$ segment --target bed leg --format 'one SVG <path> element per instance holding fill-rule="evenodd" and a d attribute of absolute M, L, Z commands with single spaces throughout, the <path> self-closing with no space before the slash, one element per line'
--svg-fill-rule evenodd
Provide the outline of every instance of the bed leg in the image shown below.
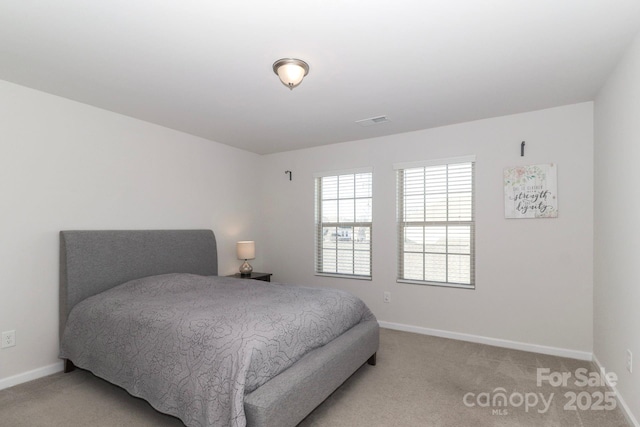
<path fill-rule="evenodd" d="M 75 366 L 72 361 L 68 359 L 64 359 L 64 373 L 68 373 L 73 371 L 74 369 L 75 371 Z"/>
<path fill-rule="evenodd" d="M 367 361 L 368 364 L 374 366 L 376 365 L 376 357 L 377 353 L 374 353 Z"/>

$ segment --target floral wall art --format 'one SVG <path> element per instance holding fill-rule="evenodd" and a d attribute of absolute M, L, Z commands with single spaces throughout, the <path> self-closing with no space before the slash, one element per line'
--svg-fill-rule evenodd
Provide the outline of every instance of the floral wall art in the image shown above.
<path fill-rule="evenodd" d="M 505 218 L 554 218 L 558 217 L 557 198 L 557 164 L 547 164 L 512 167 L 504 170 L 504 192 Z"/>

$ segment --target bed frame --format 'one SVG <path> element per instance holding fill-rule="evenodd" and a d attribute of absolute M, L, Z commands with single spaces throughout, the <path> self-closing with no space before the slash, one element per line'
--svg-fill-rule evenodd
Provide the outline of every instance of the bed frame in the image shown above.
<path fill-rule="evenodd" d="M 212 230 L 148 230 L 102 231 L 60 231 L 60 337 L 64 329 L 68 314 L 75 305 L 86 298 L 128 281 L 147 276 L 170 273 L 189 273 L 203 275 L 218 275 L 216 240 Z M 310 352 L 292 366 L 245 397 L 245 412 L 248 427 L 278 427 L 295 426 L 320 404 L 364 363 L 375 365 L 379 339 L 379 326 L 375 320 L 357 325 L 326 345 Z M 74 369 L 72 361 L 65 359 L 65 373 Z"/>

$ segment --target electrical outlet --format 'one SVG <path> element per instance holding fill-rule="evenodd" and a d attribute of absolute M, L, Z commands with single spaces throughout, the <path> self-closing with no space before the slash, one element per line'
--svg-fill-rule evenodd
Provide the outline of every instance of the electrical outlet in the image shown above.
<path fill-rule="evenodd" d="M 626 363 L 627 370 L 631 373 L 632 373 L 632 353 L 630 349 L 628 349 L 627 348 L 626 353 L 627 358 Z"/>
<path fill-rule="evenodd" d="M 2 341 L 1 348 L 5 348 L 12 347 L 16 345 L 15 338 L 15 330 L 11 330 L 13 331 L 8 331 L 2 332 Z"/>
<path fill-rule="evenodd" d="M 390 303 L 391 296 L 390 292 L 384 292 L 384 294 L 383 299 L 384 303 Z"/>

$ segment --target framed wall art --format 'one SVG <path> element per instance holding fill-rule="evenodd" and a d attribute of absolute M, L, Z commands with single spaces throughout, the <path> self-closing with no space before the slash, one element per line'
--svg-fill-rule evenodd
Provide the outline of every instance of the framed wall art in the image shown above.
<path fill-rule="evenodd" d="M 555 163 L 513 167 L 504 170 L 504 196 L 505 218 L 556 218 L 558 214 L 557 181 L 557 168 Z"/>

